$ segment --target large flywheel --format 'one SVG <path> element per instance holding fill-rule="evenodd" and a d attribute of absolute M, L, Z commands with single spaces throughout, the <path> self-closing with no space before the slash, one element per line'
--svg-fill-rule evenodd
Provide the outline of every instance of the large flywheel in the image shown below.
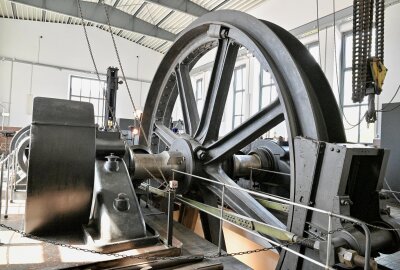
<path fill-rule="evenodd" d="M 297 135 L 327 142 L 346 142 L 345 134 L 338 107 L 328 82 L 319 66 L 303 45 L 289 33 L 275 24 L 257 19 L 246 14 L 234 11 L 218 11 L 203 16 L 181 33 L 179 37 L 164 57 L 156 73 L 148 95 L 143 114 L 143 127 L 149 143 L 154 144 L 159 141 L 165 144 L 166 148 L 186 153 L 186 159 L 190 164 L 187 168 L 187 173 L 204 176 L 231 185 L 236 185 L 224 168 L 224 163 L 243 148 L 280 123 L 285 121 L 288 135 L 291 173 L 290 195 L 292 199 L 295 191 L 294 164 L 294 147 L 293 140 Z M 257 58 L 263 69 L 271 71 L 274 80 L 277 84 L 278 99 L 223 137 L 219 138 L 219 131 L 238 52 L 243 46 Z M 282 228 L 291 227 L 291 218 L 284 224 L 247 194 L 233 190 L 228 190 L 226 203 L 238 213 L 251 217 Z M 200 58 L 215 47 L 217 50 L 203 110 L 199 116 L 190 79 L 190 72 Z M 177 135 L 168 128 L 174 106 L 179 97 L 187 134 Z M 186 192 L 196 190 L 203 198 L 208 197 L 209 190 L 218 197 L 221 193 L 221 186 L 203 183 L 201 188 L 193 188 L 195 180 L 186 175 L 181 191 Z M 145 145 L 146 139 L 141 137 L 141 143 Z"/>

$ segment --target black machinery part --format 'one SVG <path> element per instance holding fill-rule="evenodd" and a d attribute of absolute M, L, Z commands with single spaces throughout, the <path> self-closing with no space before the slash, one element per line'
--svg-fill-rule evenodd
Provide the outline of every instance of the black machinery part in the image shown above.
<path fill-rule="evenodd" d="M 94 177 L 95 151 L 95 139 L 94 110 L 92 104 L 58 99 L 41 98 L 37 97 L 34 101 L 32 120 L 28 176 L 25 222 L 25 232 L 38 234 L 56 232 L 64 232 L 79 228 L 88 222 L 92 200 Z"/>

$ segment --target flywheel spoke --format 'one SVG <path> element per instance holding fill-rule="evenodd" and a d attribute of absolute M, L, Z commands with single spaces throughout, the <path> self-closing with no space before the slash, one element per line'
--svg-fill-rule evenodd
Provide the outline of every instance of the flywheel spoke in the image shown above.
<path fill-rule="evenodd" d="M 154 132 L 160 139 L 162 141 L 169 147 L 170 147 L 173 142 L 174 141 L 178 138 L 180 137 L 172 131 L 170 129 L 160 122 L 156 122 Z"/>
<path fill-rule="evenodd" d="M 284 115 L 279 100 L 276 100 L 235 129 L 222 138 L 206 148 L 207 158 L 208 159 L 207 163 L 211 163 L 221 161 L 234 154 L 259 137 L 267 131 L 279 124 L 284 120 Z"/>
<path fill-rule="evenodd" d="M 225 193 L 224 200 L 228 206 L 238 213 L 255 219 L 280 228 L 285 229 L 286 227 L 282 222 L 278 220 L 275 216 L 262 206 L 252 197 L 247 193 L 233 188 L 225 187 Z M 227 185 L 239 187 L 224 171 L 221 166 L 208 166 L 205 170 L 210 177 L 215 180 L 222 183 Z M 207 183 L 207 188 L 217 196 L 221 198 L 222 190 L 222 185 L 215 184 L 211 184 Z"/>
<path fill-rule="evenodd" d="M 192 135 L 196 132 L 198 126 L 199 120 L 199 116 L 196 102 L 191 82 L 189 71 L 189 66 L 185 64 L 178 64 L 175 70 L 177 79 L 177 85 L 179 93 L 185 125 L 185 129 L 187 134 Z"/>
<path fill-rule="evenodd" d="M 199 127 L 196 133 L 195 138 L 199 141 L 204 144 L 218 139 L 219 130 L 229 90 L 231 80 L 238 52 L 239 44 L 233 43 L 229 38 L 219 39 L 218 49 L 217 51 L 208 89 L 202 114 Z"/>

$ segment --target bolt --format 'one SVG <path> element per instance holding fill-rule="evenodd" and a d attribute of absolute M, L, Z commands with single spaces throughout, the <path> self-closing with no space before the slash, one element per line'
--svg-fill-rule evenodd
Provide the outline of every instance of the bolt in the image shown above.
<path fill-rule="evenodd" d="M 118 197 L 114 199 L 114 208 L 119 211 L 126 211 L 130 208 L 129 199 L 125 193 L 120 193 L 116 196 Z"/>
<path fill-rule="evenodd" d="M 110 172 L 115 172 L 119 170 L 119 160 L 118 162 L 119 157 L 114 155 L 112 152 L 109 156 L 106 156 L 107 160 L 104 165 L 106 170 Z"/>
<path fill-rule="evenodd" d="M 206 154 L 204 150 L 200 150 L 197 152 L 197 156 L 199 160 L 204 160 L 206 158 Z"/>
<path fill-rule="evenodd" d="M 228 30 L 226 29 L 222 29 L 220 33 L 220 37 L 223 38 L 227 38 L 228 36 Z"/>

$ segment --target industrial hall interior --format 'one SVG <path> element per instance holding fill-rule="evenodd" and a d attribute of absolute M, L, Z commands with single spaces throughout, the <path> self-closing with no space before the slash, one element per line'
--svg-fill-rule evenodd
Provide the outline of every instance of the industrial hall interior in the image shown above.
<path fill-rule="evenodd" d="M 400 0 L 0 0 L 0 269 L 9 270 L 132 270 L 171 269 L 184 270 L 247 270 L 326 270 L 400 270 Z"/>

